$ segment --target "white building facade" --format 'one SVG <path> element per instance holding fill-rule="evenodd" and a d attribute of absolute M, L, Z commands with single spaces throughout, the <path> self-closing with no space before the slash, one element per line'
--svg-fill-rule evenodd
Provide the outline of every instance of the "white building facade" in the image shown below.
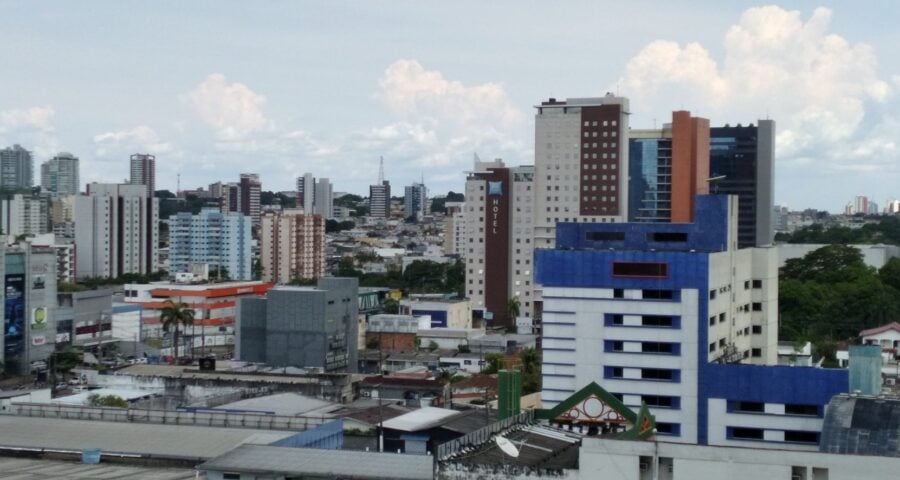
<path fill-rule="evenodd" d="M 222 213 L 217 209 L 203 209 L 197 216 L 186 212 L 181 212 L 170 217 L 170 252 L 169 257 L 170 273 L 189 272 L 191 264 L 208 264 L 212 269 L 220 266 L 227 270 L 228 278 L 235 280 L 252 280 L 251 230 L 252 226 L 250 217 L 234 212 Z"/>

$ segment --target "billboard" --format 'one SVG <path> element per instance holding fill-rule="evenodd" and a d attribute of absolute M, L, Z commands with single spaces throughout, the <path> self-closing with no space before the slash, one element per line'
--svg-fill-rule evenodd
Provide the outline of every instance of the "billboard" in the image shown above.
<path fill-rule="evenodd" d="M 45 328 L 47 324 L 47 318 L 48 312 L 46 307 L 37 307 L 32 309 L 32 313 L 31 326 L 32 330 L 41 330 Z"/>
<path fill-rule="evenodd" d="M 24 294 L 25 278 L 24 274 L 7 274 L 4 279 L 5 294 L 4 311 L 5 309 L 4 322 L 5 352 L 8 355 L 14 355 L 20 353 L 24 350 L 25 308 L 25 299 Z"/>

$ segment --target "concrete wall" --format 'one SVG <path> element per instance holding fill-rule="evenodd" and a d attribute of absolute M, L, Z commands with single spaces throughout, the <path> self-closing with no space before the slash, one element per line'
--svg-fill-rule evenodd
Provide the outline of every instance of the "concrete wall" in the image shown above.
<path fill-rule="evenodd" d="M 716 447 L 667 443 L 606 440 L 586 438 L 580 450 L 579 479 L 596 479 L 611 478 L 627 480 L 640 480 L 653 478 L 654 463 L 660 479 L 668 478 L 674 480 L 717 479 L 741 480 L 776 479 L 791 480 L 794 473 L 801 473 L 803 480 L 845 480 L 895 478 L 898 459 L 886 457 L 828 454 L 816 452 L 805 452 L 728 447 Z M 668 464 L 672 464 L 672 472 L 668 473 Z M 641 463 L 646 465 L 641 472 Z"/>

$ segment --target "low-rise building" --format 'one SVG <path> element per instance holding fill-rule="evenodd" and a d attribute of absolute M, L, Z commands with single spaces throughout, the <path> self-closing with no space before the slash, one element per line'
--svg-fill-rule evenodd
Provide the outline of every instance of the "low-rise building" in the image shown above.
<path fill-rule="evenodd" d="M 311 367 L 321 369 L 326 372 L 355 372 L 357 368 L 357 339 L 358 279 L 326 277 L 319 279 L 316 287 L 300 287 L 280 286 L 269 290 L 264 298 L 242 298 L 238 307 L 236 347 L 236 358 L 244 361 L 261 363 L 276 367 Z"/>
<path fill-rule="evenodd" d="M 431 316 L 431 328 L 472 329 L 472 310 L 471 303 L 467 300 L 417 299 L 405 299 L 400 302 L 400 313 L 404 315 L 421 316 Z"/>

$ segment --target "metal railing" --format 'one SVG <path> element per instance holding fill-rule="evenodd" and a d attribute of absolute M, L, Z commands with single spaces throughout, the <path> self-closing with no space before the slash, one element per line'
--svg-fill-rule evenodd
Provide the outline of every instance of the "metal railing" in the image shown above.
<path fill-rule="evenodd" d="M 493 436 L 506 430 L 516 425 L 526 425 L 534 422 L 534 413 L 531 409 L 514 416 L 498 421 L 458 438 L 442 444 L 438 445 L 436 459 L 440 461 L 447 459 L 464 449 L 477 447 L 491 441 Z"/>
<path fill-rule="evenodd" d="M 290 416 L 229 412 L 156 410 L 142 409 L 129 409 L 72 405 L 33 403 L 15 403 L 10 405 L 7 414 L 31 417 L 118 422 L 237 428 L 301 431 L 307 430 L 334 419 L 322 416 Z"/>

